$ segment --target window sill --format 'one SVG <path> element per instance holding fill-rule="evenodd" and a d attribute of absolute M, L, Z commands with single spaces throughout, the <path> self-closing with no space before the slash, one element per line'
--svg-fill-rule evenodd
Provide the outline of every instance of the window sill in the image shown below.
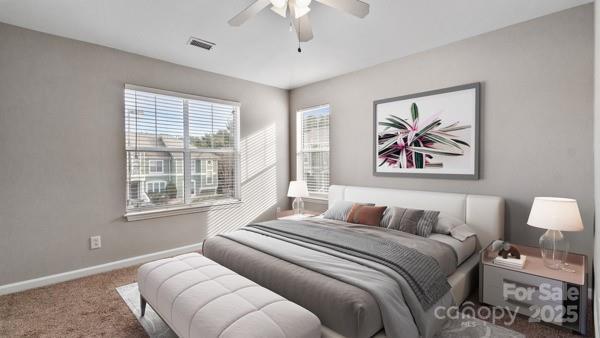
<path fill-rule="evenodd" d="M 124 218 L 128 221 L 136 221 L 148 219 L 159 218 L 186 214 L 197 213 L 230 208 L 241 204 L 242 200 L 231 199 L 208 205 L 193 205 L 171 208 L 156 210 L 141 211 L 129 212 L 124 215 Z"/>
<path fill-rule="evenodd" d="M 310 203 L 327 205 L 328 204 L 328 200 L 327 196 L 309 196 L 311 197 L 307 197 L 303 198 L 304 201 Z"/>

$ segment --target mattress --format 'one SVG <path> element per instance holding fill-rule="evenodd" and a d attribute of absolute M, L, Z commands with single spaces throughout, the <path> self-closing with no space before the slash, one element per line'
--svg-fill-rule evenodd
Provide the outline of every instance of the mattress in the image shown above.
<path fill-rule="evenodd" d="M 289 258 L 280 259 L 263 248 L 258 250 L 233 238 L 215 237 L 206 241 L 203 250 L 205 255 L 215 261 L 298 304 L 314 313 L 320 318 L 323 325 L 346 337 L 371 337 L 383 329 L 384 319 L 376 297 L 370 292 L 362 288 L 304 267 L 302 262 L 291 263 Z M 452 261 L 460 263 L 473 253 L 476 242 L 474 238 L 461 242 L 449 236 L 435 234 L 433 239 L 447 247 L 447 254 L 455 253 L 457 259 Z M 256 239 L 265 247 L 271 247 L 277 243 L 269 243 L 271 239 Z M 448 275 L 454 271 L 456 264 L 451 267 L 444 267 Z M 369 274 L 367 278 L 373 279 L 374 275 Z M 310 258 L 302 256 L 302 261 Z M 421 319 L 415 318 L 415 322 Z M 421 321 L 421 327 L 425 324 Z"/>

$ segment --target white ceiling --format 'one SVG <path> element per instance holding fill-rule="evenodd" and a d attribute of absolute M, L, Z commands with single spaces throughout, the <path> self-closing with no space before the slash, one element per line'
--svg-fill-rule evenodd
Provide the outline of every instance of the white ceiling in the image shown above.
<path fill-rule="evenodd" d="M 265 10 L 238 29 L 227 25 L 227 21 L 254 0 L 0 0 L 0 21 L 48 33 L 102 45 L 183 65 L 288 89 L 325 79 L 473 36 L 541 16 L 590 2 L 592 0 L 364 0 L 371 4 L 371 13 L 364 19 L 359 19 L 317 3 L 313 0 L 311 16 L 315 38 L 303 46 L 303 54 L 297 53 L 297 41 L 285 20 L 269 10 Z M 186 45 L 190 35 L 214 42 L 218 45 L 210 52 Z"/>

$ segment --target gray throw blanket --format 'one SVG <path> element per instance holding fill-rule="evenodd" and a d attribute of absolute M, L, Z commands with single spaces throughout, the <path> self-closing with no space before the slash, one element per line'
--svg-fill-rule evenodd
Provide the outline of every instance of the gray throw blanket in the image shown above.
<path fill-rule="evenodd" d="M 436 260 L 412 248 L 407 247 L 397 242 L 380 237 L 368 236 L 348 228 L 341 228 L 334 231 L 329 227 L 310 222 L 278 220 L 249 225 L 248 227 L 259 229 L 265 232 L 337 250 L 346 254 L 378 263 L 389 268 L 404 278 L 416 296 L 422 307 L 427 310 L 451 290 L 445 275 L 441 270 Z"/>

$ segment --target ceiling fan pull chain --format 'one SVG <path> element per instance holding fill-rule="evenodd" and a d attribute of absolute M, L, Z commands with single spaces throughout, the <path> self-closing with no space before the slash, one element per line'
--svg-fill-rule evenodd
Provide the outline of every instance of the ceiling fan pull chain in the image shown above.
<path fill-rule="evenodd" d="M 297 24 L 298 28 L 298 29 L 296 33 L 298 38 L 298 50 L 297 48 L 298 53 L 302 53 L 300 37 L 301 27 L 301 23 L 299 20 Z"/>

